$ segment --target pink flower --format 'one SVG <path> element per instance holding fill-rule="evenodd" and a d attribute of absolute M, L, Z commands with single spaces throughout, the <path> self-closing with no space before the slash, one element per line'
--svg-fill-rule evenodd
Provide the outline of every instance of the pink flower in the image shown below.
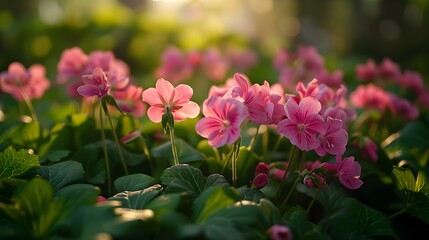
<path fill-rule="evenodd" d="M 225 76 L 229 67 L 229 63 L 224 59 L 220 52 L 217 48 L 212 47 L 207 50 L 203 53 L 201 65 L 202 66 L 202 70 L 205 72 L 206 76 L 215 81 L 219 81 L 223 79 Z"/>
<path fill-rule="evenodd" d="M 285 105 L 285 110 L 287 118 L 279 122 L 277 130 L 281 135 L 286 137 L 290 140 L 292 144 L 297 146 L 300 150 L 309 151 L 315 149 L 319 144 L 316 138 L 317 134 L 324 131 L 324 122 L 322 117 L 318 114 L 321 109 L 321 105 L 319 101 L 312 97 L 304 97 L 298 105 L 291 97 Z"/>
<path fill-rule="evenodd" d="M 147 112 L 149 119 L 154 122 L 161 122 L 163 116 L 166 112 L 166 108 L 169 107 L 175 121 L 182 121 L 189 117 L 189 118 L 193 118 L 197 117 L 200 111 L 200 107 L 194 102 L 189 100 L 193 94 L 193 90 L 189 85 L 181 84 L 175 87 L 168 81 L 162 78 L 159 78 L 156 83 L 156 88 L 150 88 L 145 90 L 142 95 L 142 100 L 151 106 L 150 107 Z"/>
<path fill-rule="evenodd" d="M 411 90 L 413 93 L 418 95 L 425 91 L 425 87 L 424 82 L 422 76 L 417 72 L 411 71 L 407 71 L 401 76 L 400 80 L 400 84 L 404 87 Z"/>
<path fill-rule="evenodd" d="M 379 68 L 379 72 L 381 76 L 393 81 L 396 82 L 400 80 L 400 76 L 401 74 L 399 65 L 388 58 L 384 58 L 382 62 L 380 63 Z"/>
<path fill-rule="evenodd" d="M 141 101 L 142 91 L 143 93 L 143 88 L 135 86 L 136 85 L 129 85 L 126 89 L 119 91 L 112 91 L 112 95 L 115 99 L 117 103 L 121 110 L 131 115 L 136 118 L 138 118 L 145 114 L 146 108 L 145 104 Z"/>
<path fill-rule="evenodd" d="M 280 225 L 276 224 L 278 225 L 274 225 L 269 228 L 268 233 L 270 236 L 270 240 L 292 240 L 292 232 L 289 227 L 282 225 Z"/>
<path fill-rule="evenodd" d="M 106 95 L 107 95 L 110 89 L 110 86 L 107 77 L 105 73 L 101 68 L 97 67 L 93 70 L 92 75 L 84 75 L 82 76 L 82 80 L 85 84 L 77 88 L 77 92 L 82 96 L 87 97 L 97 96 L 100 99 Z"/>
<path fill-rule="evenodd" d="M 228 144 L 232 144 L 239 139 L 241 131 L 241 125 L 247 116 L 247 109 L 245 105 L 236 99 L 228 98 L 225 99 L 220 97 L 212 96 L 204 102 L 203 111 L 204 117 L 198 121 L 195 128 L 197 133 L 201 136 L 208 139 L 208 143 L 213 147 L 219 147 Z"/>
<path fill-rule="evenodd" d="M 74 48 L 67 49 L 62 52 L 60 60 L 57 65 L 57 69 L 58 73 L 57 82 L 61 84 L 67 81 L 72 78 L 80 79 L 84 72 L 87 66 L 88 60 L 88 56 L 83 52 L 81 48 L 77 47 L 72 47 Z"/>
<path fill-rule="evenodd" d="M 256 174 L 262 173 L 269 174 L 270 170 L 270 167 L 266 164 L 267 163 L 261 162 L 257 165 L 255 172 L 256 172 Z"/>
<path fill-rule="evenodd" d="M 319 156 L 323 156 L 327 153 L 334 155 L 342 154 L 345 152 L 348 139 L 348 133 L 344 130 L 343 125 L 343 121 L 339 119 L 334 119 L 329 116 L 325 124 L 325 128 L 323 130 L 319 135 L 320 146 L 314 150 Z"/>
<path fill-rule="evenodd" d="M 369 84 L 367 85 L 362 85 L 358 86 L 356 90 L 350 94 L 350 99 L 351 103 L 360 108 L 379 109 L 377 110 L 383 111 L 387 108 L 390 103 L 389 96 L 387 92 L 383 89 L 373 84 Z"/>
<path fill-rule="evenodd" d="M 32 65 L 27 71 L 22 64 L 17 62 L 14 62 L 9 65 L 7 72 L 3 72 L 0 76 L 0 87 L 3 92 L 11 94 L 15 99 L 19 101 L 23 101 L 23 94 L 30 99 L 38 99 L 42 97 L 44 93 L 50 86 L 50 81 L 45 77 L 46 71 L 44 66 L 38 64 Z"/>
<path fill-rule="evenodd" d="M 354 161 L 354 157 L 352 156 L 342 159 L 341 155 L 337 155 L 336 158 L 336 164 L 335 164 L 337 172 L 337 175 L 340 182 L 343 186 L 349 189 L 355 189 L 360 188 L 363 183 L 363 182 L 360 178 L 361 171 L 361 167 L 358 162 Z"/>
<path fill-rule="evenodd" d="M 412 120 L 416 119 L 419 115 L 419 110 L 414 106 L 406 99 L 401 98 L 392 93 L 391 95 L 390 93 L 390 106 L 389 104 L 390 109 L 394 115 L 399 116 L 407 120 Z"/>
<path fill-rule="evenodd" d="M 173 46 L 169 46 L 164 52 L 162 56 L 161 62 L 161 66 L 158 67 L 155 71 L 157 78 L 164 78 L 171 79 L 171 81 L 176 82 L 184 80 L 191 77 L 193 69 L 193 65 L 189 62 L 187 58 L 180 50 Z"/>
<path fill-rule="evenodd" d="M 356 66 L 356 72 L 359 79 L 362 80 L 367 81 L 374 80 L 379 77 L 378 76 L 379 74 L 377 66 L 373 60 L 371 59 L 367 61 L 366 65 L 361 64 Z"/>
<path fill-rule="evenodd" d="M 363 157 L 370 160 L 374 162 L 377 162 L 378 160 L 378 155 L 377 150 L 378 152 L 378 148 L 377 144 L 369 137 L 365 136 L 359 139 L 358 139 L 351 144 L 362 154 L 362 158 Z"/>

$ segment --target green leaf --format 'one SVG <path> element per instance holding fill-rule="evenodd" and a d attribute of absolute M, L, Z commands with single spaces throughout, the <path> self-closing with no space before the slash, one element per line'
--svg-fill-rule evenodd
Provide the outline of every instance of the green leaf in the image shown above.
<path fill-rule="evenodd" d="M 60 198 L 63 204 L 67 209 L 72 210 L 76 209 L 84 205 L 93 205 L 97 202 L 97 198 L 100 194 L 101 190 L 95 186 L 90 184 L 86 184 L 78 183 L 79 184 L 74 184 L 66 186 L 57 191 L 54 195 Z"/>
<path fill-rule="evenodd" d="M 121 192 L 117 194 L 110 198 L 108 199 L 111 200 L 118 200 L 122 202 L 123 203 L 123 207 L 134 209 L 145 209 L 148 204 L 149 203 L 157 196 L 159 195 L 162 189 L 161 185 L 157 184 L 153 186 L 143 190 L 135 191 L 127 191 Z"/>
<path fill-rule="evenodd" d="M 157 197 L 150 202 L 146 207 L 148 209 L 152 209 L 155 213 L 155 218 L 159 220 L 166 214 L 170 212 L 174 212 L 178 207 L 180 203 L 182 198 L 181 194 L 166 194 Z"/>
<path fill-rule="evenodd" d="M 376 210 L 366 206 L 353 198 L 347 198 L 341 203 L 342 208 L 333 214 L 325 221 L 321 222 L 325 229 L 328 229 L 329 234 L 335 239 L 373 239 L 379 237 L 390 237 L 397 238 L 389 220 L 384 214 Z"/>
<path fill-rule="evenodd" d="M 186 164 L 178 164 L 180 165 L 175 165 L 165 169 L 163 173 L 160 178 L 161 180 L 161 184 L 166 185 L 166 191 L 170 193 L 186 192 L 192 197 L 196 197 L 201 193 L 204 188 L 205 180 L 201 170 L 198 169 Z"/>
<path fill-rule="evenodd" d="M 20 125 L 18 130 L 13 134 L 12 138 L 12 142 L 14 145 L 21 146 L 24 148 L 30 148 L 37 149 L 40 142 L 38 144 L 38 142 L 43 136 L 43 132 L 41 132 L 42 128 L 39 122 L 35 121 L 33 121 L 29 123 L 22 123 L 22 125 Z"/>
<path fill-rule="evenodd" d="M 201 153 L 184 141 L 182 139 L 176 138 L 175 140 L 178 153 L 178 156 L 180 163 L 184 164 L 188 163 L 197 162 L 205 159 L 204 158 L 204 157 Z M 171 142 L 167 142 L 155 148 L 153 148 L 151 152 L 153 156 L 159 159 L 163 159 L 168 160 L 171 165 L 174 161 L 173 160 L 173 156 L 171 148 Z"/>
<path fill-rule="evenodd" d="M 212 174 L 208 176 L 204 189 L 206 189 L 210 187 L 214 187 L 219 186 L 229 187 L 230 185 L 229 183 L 223 175 L 219 174 Z"/>
<path fill-rule="evenodd" d="M 136 173 L 138 174 L 133 174 L 124 176 L 117 178 L 114 182 L 115 189 L 119 192 L 126 191 L 135 191 L 144 189 L 157 183 L 156 179 L 150 176 L 140 173 Z"/>
<path fill-rule="evenodd" d="M 36 170 L 40 167 L 39 158 L 37 155 L 31 154 L 26 149 L 22 149 L 17 152 L 13 147 L 9 147 L 0 153 L 0 186 L 3 181 L 13 180 L 14 179 L 23 177 L 32 173 L 36 173 Z"/>
<path fill-rule="evenodd" d="M 69 184 L 79 180 L 83 179 L 85 173 L 81 163 L 75 161 L 66 161 L 54 164 L 50 166 L 42 166 L 39 171 L 40 175 L 44 178 L 48 180 L 53 186 L 55 191 L 57 191 L 63 187 Z"/>
<path fill-rule="evenodd" d="M 249 188 L 245 186 L 243 186 L 237 189 L 237 190 L 242 200 L 246 200 L 251 201 L 257 203 L 259 203 L 260 200 L 266 196 L 258 189 L 256 188 Z"/>
<path fill-rule="evenodd" d="M 239 199 L 237 192 L 233 188 L 229 187 L 212 187 L 207 189 L 194 201 L 193 208 L 193 219 L 198 223 L 203 223 L 211 215 L 217 211 L 228 206 L 235 204 Z"/>
<path fill-rule="evenodd" d="M 405 209 L 407 212 L 429 224 L 429 198 L 427 194 L 428 188 L 428 184 L 424 175 L 423 172 L 419 172 L 416 180 L 413 173 L 410 169 L 406 168 L 401 168 L 395 167 L 392 171 L 394 178 L 395 187 L 394 191 L 403 201 L 405 205 Z"/>
<path fill-rule="evenodd" d="M 405 125 L 405 127 L 401 130 L 401 134 L 399 138 L 400 144 L 406 147 L 410 147 L 429 148 L 429 138 L 428 140 L 429 132 L 429 127 L 424 122 L 420 121 L 414 121 Z"/>
<path fill-rule="evenodd" d="M 104 159 L 103 159 L 101 146 L 100 142 L 96 143 L 88 144 L 82 148 L 77 151 L 72 158 L 75 160 L 80 162 L 84 168 L 85 174 L 85 180 L 89 183 L 97 185 L 98 184 L 104 184 L 106 176 Z"/>
<path fill-rule="evenodd" d="M 263 213 L 264 218 L 263 218 L 260 220 L 264 220 L 265 227 L 267 228 L 273 225 L 278 224 L 281 222 L 281 216 L 279 210 L 272 202 L 267 199 L 261 199 L 258 206 L 259 206 Z"/>
<path fill-rule="evenodd" d="M 15 227 L 27 233 L 35 239 L 45 239 L 54 231 L 61 219 L 65 217 L 61 203 L 54 200 L 53 190 L 50 184 L 46 180 L 39 178 L 35 178 L 27 183 L 14 194 L 11 199 L 12 204 L 8 205 L 0 203 L 0 209 L 7 214 L 9 218 L 15 222 Z"/>
<path fill-rule="evenodd" d="M 49 161 L 52 162 L 58 162 L 60 161 L 69 155 L 71 151 L 69 150 L 61 149 L 57 149 L 59 150 L 51 150 L 49 151 L 41 158 L 41 162 Z"/>
<path fill-rule="evenodd" d="M 134 231 L 140 226 L 140 222 L 150 220 L 153 216 L 153 212 L 150 210 L 137 210 L 120 208 L 108 204 L 109 200 L 106 204 L 99 206 L 83 206 L 73 212 L 67 220 L 62 222 L 58 232 L 64 234 L 63 239 L 98 239 L 101 233 L 111 235 L 112 239 L 126 239 L 134 234 Z"/>
<path fill-rule="evenodd" d="M 212 240 L 216 240 L 220 239 L 227 240 L 244 240 L 246 239 L 242 233 L 236 229 L 232 223 L 227 219 L 223 218 L 213 218 L 204 225 L 204 234 L 207 239 Z"/>
<path fill-rule="evenodd" d="M 289 222 L 290 226 L 294 229 L 298 236 L 296 237 L 299 239 L 309 239 L 307 240 L 316 239 L 330 239 L 322 230 L 320 226 L 321 225 L 316 225 L 312 223 L 308 220 L 306 212 L 303 209 L 299 208 L 294 208 L 292 213 L 290 213 Z"/>

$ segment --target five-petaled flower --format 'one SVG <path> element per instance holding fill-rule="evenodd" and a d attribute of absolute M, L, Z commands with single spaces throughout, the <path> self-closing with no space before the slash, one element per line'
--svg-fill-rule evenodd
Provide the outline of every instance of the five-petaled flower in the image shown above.
<path fill-rule="evenodd" d="M 228 144 L 232 144 L 239 139 L 241 131 L 241 125 L 247 116 L 247 107 L 241 102 L 232 98 L 225 98 L 214 96 L 212 96 L 204 102 L 203 111 L 204 117 L 198 121 L 195 128 L 197 133 L 203 137 L 208 139 L 208 143 L 213 147 L 219 147 Z"/>
<path fill-rule="evenodd" d="M 298 104 L 294 98 L 289 98 L 284 108 L 286 113 L 287 118 L 278 123 L 277 130 L 281 135 L 287 137 L 293 145 L 296 145 L 300 150 L 309 151 L 314 149 L 320 145 L 317 139 L 317 134 L 323 132 L 324 128 L 324 122 L 322 117 L 318 114 L 321 109 L 321 103 L 316 99 L 312 97 L 305 97 Z"/>
<path fill-rule="evenodd" d="M 162 78 L 159 78 L 156 83 L 156 88 L 150 88 L 145 90 L 142 94 L 142 100 L 150 105 L 147 114 L 150 120 L 154 122 L 161 122 L 163 114 L 167 113 L 167 107 L 172 114 L 175 121 L 182 121 L 188 118 L 193 118 L 197 117 L 200 111 L 200 108 L 198 104 L 190 100 L 193 94 L 193 90 L 189 85 L 181 84 L 175 87 L 168 81 Z"/>

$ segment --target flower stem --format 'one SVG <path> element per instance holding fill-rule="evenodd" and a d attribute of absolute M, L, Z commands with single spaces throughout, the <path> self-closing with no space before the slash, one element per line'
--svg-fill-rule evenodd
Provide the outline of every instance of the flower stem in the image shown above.
<path fill-rule="evenodd" d="M 38 118 L 31 101 L 25 93 L 20 90 L 20 94 L 22 97 L 30 112 L 31 116 L 33 120 L 34 121 L 38 122 Z"/>
<path fill-rule="evenodd" d="M 406 211 L 405 207 L 404 209 L 402 209 L 394 213 L 387 218 L 392 219 L 397 216 L 402 214 L 402 213 L 406 212 Z"/>
<path fill-rule="evenodd" d="M 144 153 L 148 159 L 148 162 L 152 172 L 153 170 L 154 172 L 154 166 L 152 161 L 152 157 L 150 152 L 146 143 L 146 141 L 142 134 L 140 134 L 140 137 L 142 141 L 142 145 Z"/>
<path fill-rule="evenodd" d="M 104 130 L 103 115 L 102 113 L 104 108 L 100 107 L 100 115 L 99 113 L 100 121 L 100 130 L 102 139 L 103 147 L 103 151 L 104 155 L 106 172 L 108 188 L 108 193 L 110 197 L 112 192 L 111 185 L 110 165 L 110 164 L 108 155 L 106 142 L 106 138 Z"/>
<path fill-rule="evenodd" d="M 283 176 L 279 187 L 275 196 L 275 199 L 278 199 L 280 196 L 282 191 L 286 184 L 287 175 L 292 164 L 293 160 L 294 159 L 297 147 L 294 144 L 292 147 L 292 152 L 289 158 L 288 166 L 287 167 Z"/>
<path fill-rule="evenodd" d="M 179 163 L 178 155 L 176 146 L 175 142 L 175 138 L 174 129 L 171 125 L 169 128 L 169 134 L 172 147 L 172 151 L 174 163 L 176 165 L 180 164 Z"/>
<path fill-rule="evenodd" d="M 237 168 L 236 164 L 238 159 L 239 151 L 239 145 L 238 141 L 234 143 L 234 146 L 232 152 L 232 177 L 233 187 L 237 186 L 236 185 L 237 179 Z"/>
<path fill-rule="evenodd" d="M 122 165 L 124 169 L 125 175 L 128 175 L 128 171 L 123 154 L 122 150 L 120 146 L 118 137 L 117 136 L 116 131 L 114 127 L 113 123 L 109 110 L 106 108 L 107 109 L 106 114 L 108 118 L 113 134 L 115 142 L 116 147 L 118 150 L 118 151 Z"/>
<path fill-rule="evenodd" d="M 306 210 L 307 215 L 308 215 L 311 209 L 315 202 L 321 191 L 319 187 L 316 194 L 314 197 L 313 197 L 311 201 Z"/>
<path fill-rule="evenodd" d="M 280 145 L 282 138 L 282 137 L 280 134 L 269 156 L 267 159 L 266 163 L 270 163 L 274 154 L 277 150 Z"/>
<path fill-rule="evenodd" d="M 286 206 L 296 187 L 300 181 L 299 182 L 299 178 L 297 178 L 294 182 L 288 193 L 288 194 L 280 206 L 280 208 L 279 208 L 282 213 L 283 211 Z"/>

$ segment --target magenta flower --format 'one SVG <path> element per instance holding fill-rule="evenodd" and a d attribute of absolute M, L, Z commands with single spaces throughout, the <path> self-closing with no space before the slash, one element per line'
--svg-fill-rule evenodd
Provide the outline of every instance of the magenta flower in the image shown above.
<path fill-rule="evenodd" d="M 87 97 L 91 97 L 96 96 L 100 99 L 106 95 L 107 95 L 110 89 L 110 86 L 107 77 L 105 73 L 101 68 L 97 67 L 93 70 L 92 75 L 84 75 L 82 76 L 82 80 L 85 84 L 77 88 L 77 92 L 82 96 Z"/>
<path fill-rule="evenodd" d="M 335 164 L 337 172 L 337 175 L 340 182 L 343 186 L 349 189 L 356 189 L 360 188 L 363 183 L 363 182 L 360 178 L 361 171 L 361 167 L 358 162 L 354 161 L 354 157 L 352 156 L 342 159 L 341 155 L 337 155 L 336 158 L 336 164 Z"/>
<path fill-rule="evenodd" d="M 23 94 L 30 99 L 37 99 L 42 97 L 44 93 L 50 86 L 50 82 L 45 76 L 46 72 L 45 68 L 41 65 L 37 64 L 33 65 L 27 70 L 22 64 L 17 62 L 14 62 L 9 65 L 7 72 L 3 72 L 0 76 L 0 87 L 3 92 L 11 94 L 16 100 L 20 101 L 24 101 Z"/>
<path fill-rule="evenodd" d="M 378 76 L 379 74 L 377 66 L 374 61 L 375 60 L 369 59 L 365 65 L 361 64 L 356 66 L 356 72 L 359 79 L 365 81 L 375 80 Z"/>
<path fill-rule="evenodd" d="M 272 226 L 268 229 L 268 234 L 270 235 L 270 239 L 273 240 L 292 240 L 292 232 L 289 227 L 282 225 L 277 224 Z"/>
<path fill-rule="evenodd" d="M 287 118 L 278 123 L 277 130 L 281 135 L 286 137 L 290 140 L 292 144 L 297 146 L 300 150 L 309 151 L 315 149 L 320 144 L 316 138 L 316 135 L 324 131 L 324 122 L 322 117 L 318 114 L 321 109 L 321 105 L 319 101 L 312 97 L 304 97 L 299 104 L 292 98 L 289 98 L 285 106 L 285 110 Z"/>
<path fill-rule="evenodd" d="M 228 144 L 232 144 L 239 139 L 241 131 L 241 125 L 247 116 L 247 109 L 245 105 L 236 99 L 229 98 L 225 99 L 220 97 L 212 96 L 204 102 L 203 111 L 204 117 L 198 121 L 195 127 L 197 133 L 201 136 L 208 139 L 208 143 L 213 147 L 219 147 Z"/>
<path fill-rule="evenodd" d="M 193 118 L 197 117 L 200 111 L 200 107 L 194 102 L 189 100 L 193 94 L 193 90 L 189 85 L 181 84 L 175 87 L 165 79 L 161 78 L 156 81 L 156 88 L 150 88 L 145 90 L 142 95 L 142 100 L 151 106 L 150 107 L 147 112 L 149 119 L 154 122 L 161 122 L 163 116 L 166 112 L 166 108 L 169 107 L 175 121 L 182 121 L 188 118 Z"/>
<path fill-rule="evenodd" d="M 348 139 L 348 133 L 344 130 L 343 125 L 343 121 L 339 119 L 334 119 L 329 116 L 326 122 L 324 130 L 319 134 L 318 138 L 320 143 L 319 147 L 315 149 L 316 153 L 320 156 L 324 156 L 327 153 L 334 155 L 340 155 L 345 152 Z"/>
<path fill-rule="evenodd" d="M 260 173 L 256 175 L 252 182 L 252 187 L 255 188 L 261 189 L 267 185 L 269 181 L 269 178 L 267 174 L 265 173 Z"/>

